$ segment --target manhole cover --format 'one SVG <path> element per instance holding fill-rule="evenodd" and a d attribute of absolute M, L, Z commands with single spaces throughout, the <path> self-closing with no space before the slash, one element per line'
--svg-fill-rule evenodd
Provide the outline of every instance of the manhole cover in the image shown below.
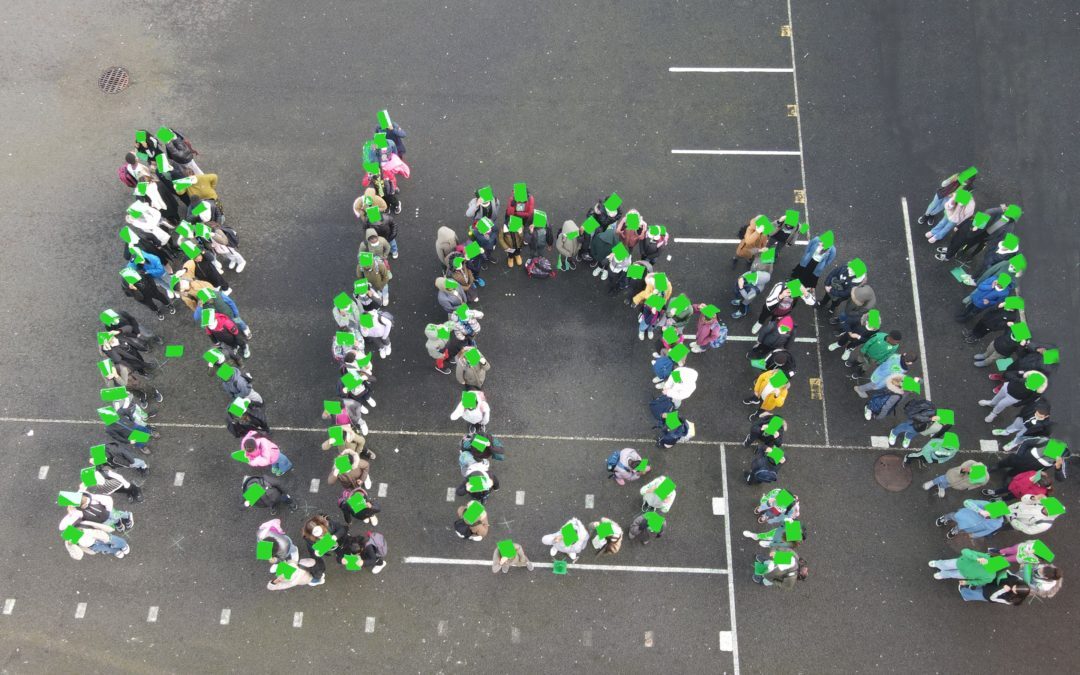
<path fill-rule="evenodd" d="M 896 492 L 905 490 L 912 482 L 912 472 L 908 467 L 904 466 L 901 455 L 893 454 L 884 454 L 877 459 L 874 466 L 875 479 L 881 487 L 889 491 Z"/>
<path fill-rule="evenodd" d="M 104 93 L 111 94 L 120 92 L 127 88 L 130 83 L 129 73 L 123 66 L 114 66 L 105 70 L 100 76 L 98 80 L 98 86 Z"/>

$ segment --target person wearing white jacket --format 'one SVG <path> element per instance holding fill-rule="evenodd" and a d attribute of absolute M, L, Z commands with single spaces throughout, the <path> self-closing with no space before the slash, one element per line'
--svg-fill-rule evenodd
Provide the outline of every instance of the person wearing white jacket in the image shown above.
<path fill-rule="evenodd" d="M 698 377 L 698 372 L 694 369 L 686 367 L 680 367 L 673 370 L 661 388 L 661 393 L 671 398 L 676 408 L 680 407 L 681 403 L 692 395 L 696 389 L 696 385 Z"/>
<path fill-rule="evenodd" d="M 376 309 L 362 314 L 359 319 L 359 331 L 363 338 L 379 348 L 379 358 L 385 358 L 391 354 L 391 343 L 389 337 L 393 324 L 392 316 L 385 312 Z"/>
<path fill-rule="evenodd" d="M 571 561 L 576 561 L 579 556 L 585 549 L 589 542 L 589 533 L 580 519 L 573 517 L 563 525 L 559 531 L 542 537 L 542 543 L 551 546 L 550 552 L 551 558 L 556 558 L 559 553 L 564 553 L 570 557 Z"/>
<path fill-rule="evenodd" d="M 162 221 L 161 212 L 157 209 L 142 202 L 136 201 L 129 206 L 124 220 L 132 227 L 152 236 L 160 246 L 167 246 L 170 239 L 170 234 L 160 226 Z"/>
<path fill-rule="evenodd" d="M 1050 529 L 1055 519 L 1064 512 L 1064 508 L 1056 498 L 1025 494 L 1019 501 L 1009 505 L 1009 513 L 1006 517 L 1006 521 L 1013 529 L 1028 535 L 1034 535 L 1042 533 Z"/>
<path fill-rule="evenodd" d="M 464 419 L 470 426 L 470 432 L 483 431 L 490 420 L 491 409 L 482 391 L 464 391 L 457 406 L 450 416 L 450 420 Z"/>
<path fill-rule="evenodd" d="M 643 498 L 645 506 L 664 514 L 668 513 L 674 502 L 676 497 L 675 483 L 665 475 L 661 475 L 651 481 L 640 489 L 640 493 Z"/>

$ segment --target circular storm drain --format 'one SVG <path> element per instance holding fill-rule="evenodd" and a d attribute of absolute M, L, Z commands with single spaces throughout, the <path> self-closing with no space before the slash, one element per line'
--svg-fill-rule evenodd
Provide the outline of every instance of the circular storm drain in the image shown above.
<path fill-rule="evenodd" d="M 912 482 L 912 471 L 904 465 L 902 456 L 895 454 L 884 454 L 877 459 L 874 466 L 874 473 L 875 479 L 880 486 L 889 491 L 896 492 L 905 490 Z"/>
<path fill-rule="evenodd" d="M 117 93 L 126 89 L 130 83 L 130 78 L 127 69 L 121 66 L 114 66 L 105 70 L 98 78 L 98 86 L 104 93 L 111 94 Z"/>

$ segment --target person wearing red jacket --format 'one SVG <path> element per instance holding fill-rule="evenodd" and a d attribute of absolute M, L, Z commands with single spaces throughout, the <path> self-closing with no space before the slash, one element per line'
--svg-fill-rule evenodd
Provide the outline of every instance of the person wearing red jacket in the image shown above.
<path fill-rule="evenodd" d="M 225 347 L 246 358 L 250 358 L 250 349 L 243 335 L 235 323 L 222 313 L 215 311 L 203 311 L 201 318 L 202 326 L 216 347 Z"/>
<path fill-rule="evenodd" d="M 1017 474 L 1005 485 L 996 489 L 983 489 L 983 495 L 994 497 L 1004 497 L 1011 496 L 1016 499 L 1020 499 L 1025 495 L 1033 495 L 1040 497 L 1049 496 L 1053 490 L 1052 482 L 1050 473 L 1045 470 L 1031 470 Z"/>
<path fill-rule="evenodd" d="M 508 202 L 504 217 L 504 224 L 509 222 L 510 217 L 517 216 L 521 218 L 523 222 L 525 228 L 532 226 L 535 209 L 535 203 L 534 196 L 527 189 L 524 183 L 517 183 L 514 187 L 514 194 Z"/>

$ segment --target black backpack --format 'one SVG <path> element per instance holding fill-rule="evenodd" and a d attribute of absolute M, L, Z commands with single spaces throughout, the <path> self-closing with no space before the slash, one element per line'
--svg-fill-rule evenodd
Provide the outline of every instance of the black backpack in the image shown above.
<path fill-rule="evenodd" d="M 933 403 L 926 399 L 922 398 L 915 398 L 905 404 L 904 409 L 905 414 L 914 422 L 925 424 L 931 422 L 933 417 L 936 413 L 936 408 Z"/>

